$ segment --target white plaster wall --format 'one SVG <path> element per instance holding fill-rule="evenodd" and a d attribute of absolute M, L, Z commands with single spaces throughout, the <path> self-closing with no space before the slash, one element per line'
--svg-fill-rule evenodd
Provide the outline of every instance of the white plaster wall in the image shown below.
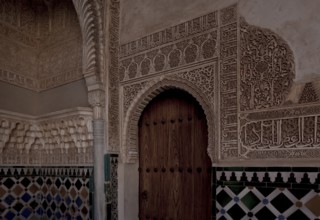
<path fill-rule="evenodd" d="M 87 88 L 84 80 L 79 80 L 71 83 L 38 93 L 19 87 L 6 83 L 0 81 L 0 109 L 2 110 L 11 111 L 19 113 L 37 116 L 52 112 L 70 108 L 79 107 L 89 107 L 88 101 Z"/>
<path fill-rule="evenodd" d="M 320 10 L 320 0 L 195 0 L 122 0 L 121 3 L 121 22 L 120 39 L 121 43 L 126 43 L 162 29 L 199 16 L 228 6 L 234 3 L 238 3 L 240 14 L 251 24 L 270 29 L 280 35 L 283 39 L 287 41 L 294 53 L 296 66 L 296 81 L 309 81 L 315 79 L 320 79 L 320 18 L 319 14 Z"/>
<path fill-rule="evenodd" d="M 36 92 L 6 83 L 0 81 L 0 109 L 3 110 L 26 114 L 31 115 L 35 115 L 37 110 L 36 102 L 37 104 L 36 96 Z"/>

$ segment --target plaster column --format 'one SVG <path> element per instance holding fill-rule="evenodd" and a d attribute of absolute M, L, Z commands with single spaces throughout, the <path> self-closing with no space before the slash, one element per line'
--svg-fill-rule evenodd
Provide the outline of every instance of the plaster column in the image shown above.
<path fill-rule="evenodd" d="M 105 133 L 105 121 L 102 119 L 94 119 L 93 122 L 93 131 L 94 141 L 93 139 L 94 147 L 94 219 L 101 220 L 102 220 L 106 219 L 105 208 L 105 204 L 104 181 L 104 157 L 105 137 L 104 139 Z"/>
<path fill-rule="evenodd" d="M 104 160 L 105 138 L 105 125 L 104 114 L 105 94 L 103 90 L 98 85 L 94 85 L 92 90 L 88 94 L 89 102 L 93 109 L 93 133 L 94 141 L 93 139 L 94 157 L 94 196 L 93 194 L 94 200 L 94 220 L 106 220 L 105 197 L 105 193 L 104 184 L 105 180 L 104 171 Z"/>

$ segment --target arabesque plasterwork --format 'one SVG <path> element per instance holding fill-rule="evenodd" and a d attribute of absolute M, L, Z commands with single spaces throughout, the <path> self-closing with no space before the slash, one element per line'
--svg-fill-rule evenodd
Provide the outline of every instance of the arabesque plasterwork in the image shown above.
<path fill-rule="evenodd" d="M 125 162 L 136 162 L 139 154 L 137 144 L 137 123 L 144 108 L 152 98 L 166 89 L 175 88 L 184 89 L 196 98 L 205 110 L 209 128 L 209 141 L 208 152 L 213 162 L 218 161 L 264 159 L 309 159 L 316 158 L 320 153 L 318 141 L 318 126 L 319 116 L 316 110 L 318 108 L 319 94 L 313 83 L 307 83 L 297 92 L 292 92 L 299 87 L 294 86 L 295 66 L 293 53 L 286 41 L 273 31 L 248 24 L 238 13 L 237 4 L 152 34 L 132 42 L 120 46 L 119 74 L 120 86 L 120 91 L 121 148 L 121 159 Z M 295 101 L 290 101 L 289 94 L 296 94 Z M 213 71 L 206 70 L 211 67 Z"/>
<path fill-rule="evenodd" d="M 102 42 L 102 10 L 101 2 L 96 0 L 40 1 L 0 1 L 0 40 L 7 43 L 0 45 L 0 51 L 8 55 L 0 59 L 0 80 L 14 85 L 38 92 L 49 89 L 81 79 L 85 77 L 88 87 L 97 84 L 102 83 L 105 79 L 103 72 L 103 51 L 104 45 Z M 19 60 L 19 65 L 14 61 Z"/>

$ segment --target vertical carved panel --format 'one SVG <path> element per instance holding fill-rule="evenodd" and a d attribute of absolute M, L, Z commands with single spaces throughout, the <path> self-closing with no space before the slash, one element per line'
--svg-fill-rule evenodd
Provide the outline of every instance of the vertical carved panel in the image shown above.
<path fill-rule="evenodd" d="M 237 115 L 238 111 L 238 82 L 237 78 L 238 54 L 238 33 L 237 10 L 237 6 L 233 5 L 220 11 L 220 19 L 221 23 L 220 32 L 220 70 L 219 74 L 220 82 L 220 132 L 221 156 L 224 159 L 234 158 L 238 157 L 238 119 Z"/>
<path fill-rule="evenodd" d="M 120 73 L 124 78 L 125 72 L 119 69 L 119 34 L 120 4 L 120 0 L 109 0 L 109 40 L 110 38 L 109 47 L 109 61 L 110 59 L 109 68 L 109 76 L 108 85 L 110 100 L 109 98 L 108 114 L 109 138 L 108 142 L 109 152 L 119 152 L 120 138 L 119 130 L 120 130 L 119 124 L 120 119 L 119 114 L 119 82 L 121 78 Z"/>

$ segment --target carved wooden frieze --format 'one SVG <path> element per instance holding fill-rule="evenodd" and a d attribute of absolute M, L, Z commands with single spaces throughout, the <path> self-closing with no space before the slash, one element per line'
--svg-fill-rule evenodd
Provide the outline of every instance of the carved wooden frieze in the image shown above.
<path fill-rule="evenodd" d="M 51 114 L 43 117 L 33 117 L 5 112 L 0 112 L 0 140 L 1 164 L 37 164 L 41 165 L 60 164 L 93 164 L 93 145 L 92 116 L 92 111 L 88 109 L 81 109 L 83 110 L 70 111 L 62 113 Z"/>

